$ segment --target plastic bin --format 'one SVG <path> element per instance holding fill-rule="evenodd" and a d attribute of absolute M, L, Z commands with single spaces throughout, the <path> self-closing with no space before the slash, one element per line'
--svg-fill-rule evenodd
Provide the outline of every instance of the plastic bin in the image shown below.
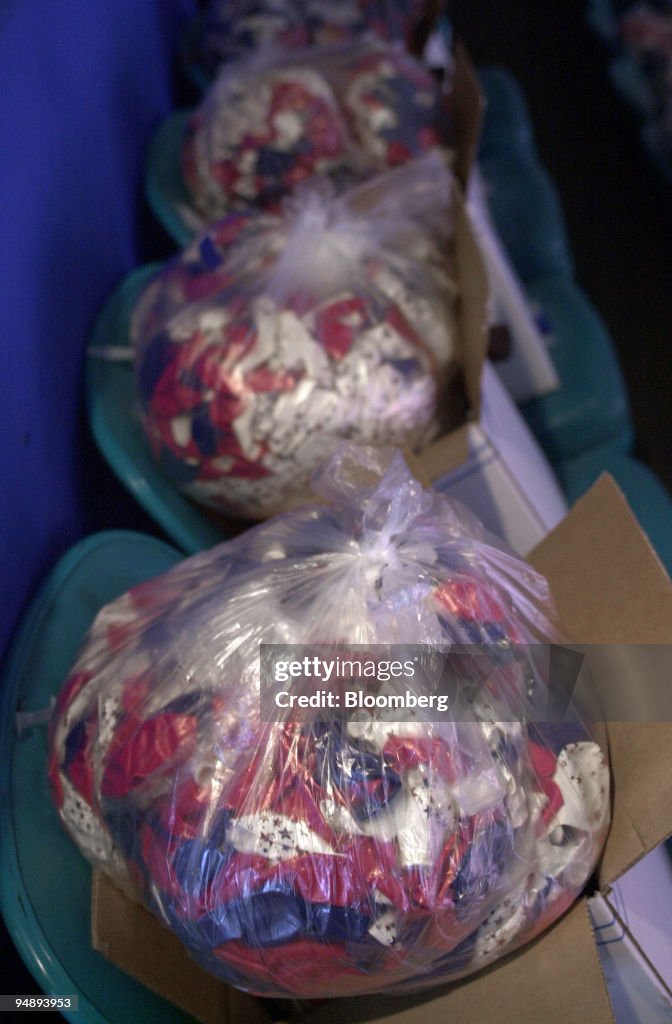
<path fill-rule="evenodd" d="M 4 812 L 0 818 L 0 907 L 9 931 L 29 970 L 47 994 L 78 995 L 79 1010 L 63 1013 L 72 1023 L 123 1024 L 139 1021 L 158 1024 L 184 1024 L 191 1019 L 113 966 L 91 948 L 90 929 L 91 869 L 64 832 L 49 796 L 46 773 L 47 727 L 35 725 L 16 734 L 16 712 L 35 712 L 45 709 L 62 684 L 85 633 L 100 607 L 137 583 L 165 571 L 181 557 L 176 550 L 155 539 L 128 532 L 115 531 L 97 534 L 77 544 L 57 564 L 31 605 L 16 636 L 0 682 L 0 798 Z"/>
<path fill-rule="evenodd" d="M 225 538 L 224 525 L 214 525 L 203 510 L 185 498 L 161 472 L 153 459 L 134 407 L 134 388 L 133 371 L 128 344 L 130 315 L 135 301 L 161 264 L 151 264 L 136 269 L 122 283 L 111 296 L 98 317 L 91 341 L 86 377 L 87 406 L 92 431 L 100 449 L 118 478 L 130 491 L 144 509 L 185 552 L 192 553 L 212 546 Z M 128 361 L 104 359 L 104 351 L 111 347 L 129 351 Z"/>
<path fill-rule="evenodd" d="M 614 356 L 611 338 L 600 316 L 581 290 L 573 283 L 562 277 L 537 278 L 527 286 L 528 296 L 543 315 L 549 344 L 549 351 L 561 381 L 561 387 L 553 393 L 537 397 L 520 406 L 529 425 L 552 462 L 579 454 L 597 445 L 608 444 L 618 451 L 629 452 L 634 440 L 626 387 L 618 364 Z"/>

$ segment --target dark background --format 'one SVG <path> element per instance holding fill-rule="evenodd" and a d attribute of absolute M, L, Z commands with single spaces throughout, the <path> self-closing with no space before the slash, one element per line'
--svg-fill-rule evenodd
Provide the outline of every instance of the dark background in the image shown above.
<path fill-rule="evenodd" d="M 650 162 L 640 144 L 641 120 L 614 91 L 607 74 L 609 55 L 607 47 L 590 29 L 585 18 L 587 3 L 573 0 L 453 0 L 451 7 L 456 34 L 463 39 L 475 63 L 497 63 L 511 70 L 524 90 L 531 115 L 540 159 L 554 180 L 563 205 L 578 281 L 605 321 L 613 337 L 629 391 L 637 440 L 636 454 L 651 466 L 669 490 L 672 482 L 672 188 Z"/>

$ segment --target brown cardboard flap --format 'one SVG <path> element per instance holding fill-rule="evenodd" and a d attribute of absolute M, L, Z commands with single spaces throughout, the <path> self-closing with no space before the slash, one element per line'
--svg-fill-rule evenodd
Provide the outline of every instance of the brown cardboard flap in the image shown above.
<path fill-rule="evenodd" d="M 628 942 L 632 944 L 636 949 L 638 954 L 646 964 L 648 969 L 655 977 L 660 987 L 666 992 L 669 997 L 672 997 L 672 989 L 650 958 L 647 952 L 640 943 L 630 927 L 628 921 L 624 919 L 619 911 L 623 912 L 623 907 L 617 907 L 615 902 L 606 897 L 605 902 L 606 906 L 619 926 L 623 935 L 627 937 Z M 627 919 L 627 912 L 625 916 Z"/>
<path fill-rule="evenodd" d="M 469 1024 L 510 1024 L 514 1020 L 522 1024 L 582 1024 L 589 1005 L 591 1024 L 613 1024 L 585 901 L 581 899 L 559 922 L 524 949 L 464 982 L 420 996 L 372 996 L 331 1000 L 300 1017 L 303 1024 L 353 1024 L 386 1020 L 386 1024 L 437 1024 L 447 1019 Z M 143 908 L 129 900 L 103 876 L 95 872 L 93 888 L 93 926 L 94 948 L 128 973 L 205 1024 L 269 1024 L 270 1018 L 262 1001 L 231 988 L 211 977 L 190 959 L 179 941 Z"/>
<path fill-rule="evenodd" d="M 406 456 L 409 466 L 417 479 L 425 486 L 431 486 L 432 482 L 438 479 L 466 462 L 469 452 L 469 430 L 466 424 L 443 436 L 419 454 Z"/>
<path fill-rule="evenodd" d="M 133 977 L 204 1024 L 269 1024 L 270 1018 L 262 1002 L 247 994 L 226 985 L 205 972 L 189 957 L 180 941 L 152 915 L 140 905 L 128 899 L 102 874 L 94 871 L 92 889 L 92 947 Z"/>
<path fill-rule="evenodd" d="M 614 795 L 611 828 L 598 873 L 600 887 L 604 892 L 633 865 L 667 838 L 672 830 L 672 723 L 611 723 L 607 726 Z"/>
<path fill-rule="evenodd" d="M 476 158 L 485 109 L 485 98 L 477 78 L 476 73 L 464 47 L 459 43 L 454 46 L 454 69 L 452 99 L 456 153 L 454 170 L 457 178 L 465 191 Z"/>
<path fill-rule="evenodd" d="M 613 1024 L 613 1018 L 603 979 L 586 903 L 582 899 L 553 928 L 520 952 L 484 971 L 474 978 L 426 996 L 375 996 L 333 1000 L 304 1017 L 305 1024 L 357 1024 L 384 1020 L 386 1024 L 442 1024 L 447 1021 L 468 1024 L 582 1024 L 589 1018 L 592 1024 Z"/>
<path fill-rule="evenodd" d="M 549 579 L 567 635 L 579 644 L 666 644 L 672 642 L 672 583 L 612 478 L 605 474 L 573 509 L 567 517 L 532 553 L 529 560 Z M 599 872 L 600 885 L 605 889 L 638 860 L 666 838 L 672 828 L 672 723 L 611 723 L 607 725 L 613 785 L 612 823 Z M 646 673 L 639 681 L 641 688 L 669 685 L 664 679 Z"/>
<path fill-rule="evenodd" d="M 666 572 L 630 509 L 623 495 L 611 476 L 604 473 L 586 495 L 578 501 L 566 518 L 530 553 L 529 561 L 549 579 L 562 621 L 568 636 L 577 643 L 666 643 L 672 641 L 672 586 Z"/>

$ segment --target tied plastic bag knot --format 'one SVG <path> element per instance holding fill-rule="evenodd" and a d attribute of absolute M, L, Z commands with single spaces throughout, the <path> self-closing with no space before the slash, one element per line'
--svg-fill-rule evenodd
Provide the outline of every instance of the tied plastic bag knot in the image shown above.
<path fill-rule="evenodd" d="M 396 574 L 400 571 L 401 563 L 398 548 L 394 542 L 394 538 L 387 530 L 382 533 L 377 532 L 365 534 L 360 544 L 360 556 L 363 561 L 361 569 L 366 586 L 373 587 L 376 592 L 382 589 L 383 583 L 383 575 L 388 569 L 390 573 Z"/>
<path fill-rule="evenodd" d="M 283 303 L 291 296 L 304 292 L 317 299 L 343 291 L 352 282 L 352 268 L 371 256 L 378 248 L 377 240 L 372 234 L 370 224 L 361 217 L 353 214 L 337 200 L 332 189 L 318 186 L 304 186 L 285 207 L 288 217 L 289 232 L 286 243 L 276 265 L 268 292 L 277 303 Z"/>
<path fill-rule="evenodd" d="M 446 218 L 445 231 L 449 214 L 451 183 L 444 160 L 438 152 L 432 152 L 404 167 L 378 176 L 373 184 L 365 184 L 341 196 L 329 181 L 312 181 L 301 186 L 282 204 L 287 223 L 287 238 L 270 280 L 269 292 L 278 304 L 301 292 L 320 298 L 347 289 L 353 283 L 353 267 L 364 267 L 368 261 L 380 258 L 381 250 L 387 247 L 385 260 L 402 275 L 409 271 L 409 257 L 403 246 L 406 239 L 417 242 L 423 232 L 432 233 L 429 225 L 432 218 Z"/>

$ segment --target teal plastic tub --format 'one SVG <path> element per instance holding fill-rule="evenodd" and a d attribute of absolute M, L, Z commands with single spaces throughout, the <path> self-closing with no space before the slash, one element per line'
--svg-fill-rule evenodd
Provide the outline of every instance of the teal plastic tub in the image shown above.
<path fill-rule="evenodd" d="M 538 278 L 527 285 L 527 294 L 542 315 L 550 354 L 562 382 L 560 390 L 533 399 L 521 405 L 521 410 L 534 434 L 552 462 L 573 457 L 598 445 L 609 444 L 618 452 L 629 452 L 634 440 L 627 391 L 608 331 L 594 308 L 579 288 L 565 277 Z"/>
<path fill-rule="evenodd" d="M 571 278 L 573 274 L 573 262 L 562 209 L 553 181 L 540 163 L 535 149 L 532 125 L 524 96 L 515 78 L 502 67 L 479 69 L 479 78 L 486 97 L 486 112 L 479 147 L 478 162 L 488 187 L 489 208 L 501 239 L 522 282 L 526 283 L 539 277 L 561 275 Z"/>
<path fill-rule="evenodd" d="M 154 994 L 93 951 L 91 944 L 91 869 L 63 830 L 50 798 L 47 781 L 47 725 L 34 725 L 17 734 L 16 712 L 37 712 L 47 708 L 64 681 L 81 641 L 100 608 L 131 587 L 168 569 L 183 557 L 173 547 L 140 534 L 116 531 L 97 534 L 79 543 L 62 558 L 39 591 L 14 638 L 0 682 L 0 798 L 3 810 L 0 816 L 0 908 L 13 941 L 36 982 L 49 995 L 78 995 L 79 1010 L 62 1013 L 72 1024 L 186 1024 L 192 1019 Z"/>
<path fill-rule="evenodd" d="M 574 269 L 563 214 L 557 194 L 550 178 L 533 153 L 524 149 L 512 148 L 489 156 L 485 154 L 479 158 L 479 165 L 487 185 L 488 205 L 499 235 L 523 284 L 527 284 L 541 276 L 564 276 L 571 280 Z"/>
<path fill-rule="evenodd" d="M 185 131 L 191 111 L 179 111 L 166 118 L 153 137 L 148 150 L 145 167 L 145 190 L 150 207 L 165 230 L 180 248 L 187 246 L 203 225 L 202 219 L 194 207 L 182 176 L 181 165 L 181 149 Z"/>
<path fill-rule="evenodd" d="M 183 496 L 155 464 L 136 411 L 133 368 L 130 356 L 130 318 L 135 302 L 161 265 L 152 263 L 137 269 L 128 276 L 110 298 L 98 318 L 90 342 L 86 376 L 87 411 L 91 430 L 101 452 L 118 478 L 176 545 L 187 554 L 211 547 L 236 532 L 233 526 L 228 534 L 223 519 L 221 525 L 215 523 L 206 512 Z M 125 349 L 129 355 L 128 360 L 108 359 L 92 353 L 104 352 L 111 347 L 121 354 Z"/>
<path fill-rule="evenodd" d="M 478 69 L 478 77 L 482 88 L 487 98 L 483 128 L 479 149 L 480 158 L 505 151 L 534 152 L 534 138 L 526 100 L 517 80 L 504 68 L 493 66 Z"/>

